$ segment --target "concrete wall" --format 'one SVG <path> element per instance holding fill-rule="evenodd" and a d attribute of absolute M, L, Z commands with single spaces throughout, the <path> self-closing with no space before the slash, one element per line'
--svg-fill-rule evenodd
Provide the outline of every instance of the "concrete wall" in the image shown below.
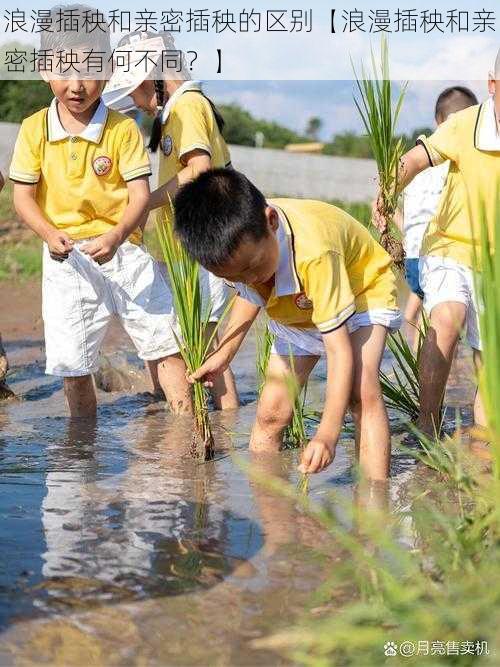
<path fill-rule="evenodd" d="M 243 172 L 261 189 L 268 195 L 283 195 L 330 200 L 337 199 L 351 202 L 370 201 L 376 194 L 377 175 L 375 163 L 371 160 L 315 155 L 293 154 L 282 150 L 260 149 L 238 146 L 230 146 L 233 166 Z"/>
<path fill-rule="evenodd" d="M 374 162 L 370 160 L 288 153 L 281 150 L 261 149 L 238 146 L 230 146 L 234 168 L 245 173 L 266 195 L 282 195 L 313 198 L 328 200 L 337 199 L 351 202 L 368 201 L 374 197 L 376 190 L 376 170 Z M 8 168 L 19 126 L 11 123 L 0 123 L 0 169 L 4 174 L 8 173 Z"/>

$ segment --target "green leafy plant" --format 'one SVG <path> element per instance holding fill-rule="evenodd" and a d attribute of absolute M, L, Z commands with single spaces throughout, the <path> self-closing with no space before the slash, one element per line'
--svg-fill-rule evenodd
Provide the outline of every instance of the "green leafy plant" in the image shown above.
<path fill-rule="evenodd" d="M 428 321 L 424 314 L 422 322 L 422 326 L 417 328 L 416 347 L 414 352 L 406 337 L 400 331 L 389 335 L 387 343 L 394 359 L 392 373 L 388 374 L 381 370 L 379 374 L 382 391 L 388 408 L 397 410 L 404 415 L 411 421 L 415 421 L 418 417 L 420 409 L 419 394 L 419 363 L 421 351 L 428 327 Z"/>
<path fill-rule="evenodd" d="M 391 255 L 395 263 L 400 269 L 404 269 L 404 252 L 400 235 L 394 223 L 398 200 L 398 176 L 400 161 L 405 149 L 403 138 L 396 136 L 396 127 L 408 84 L 404 83 L 393 105 L 393 88 L 390 76 L 388 48 L 386 38 L 381 39 L 380 64 L 377 65 L 373 50 L 371 55 L 372 69 L 371 77 L 362 64 L 361 79 L 354 70 L 359 97 L 353 97 L 367 133 L 373 155 L 378 167 L 380 191 L 381 195 L 378 203 L 379 211 L 387 222 L 387 227 L 380 237 L 381 244 Z"/>
<path fill-rule="evenodd" d="M 480 257 L 475 256 L 475 285 L 479 303 L 479 315 L 480 329 L 483 348 L 483 367 L 479 378 L 481 393 L 487 417 L 493 451 L 495 477 L 500 480 L 500 416 L 497 403 L 497 393 L 500 386 L 500 291 L 498 287 L 500 283 L 500 230 L 500 205 L 496 206 L 495 215 L 491 225 L 488 224 L 486 206 L 482 205 L 482 218 L 480 244 Z M 499 202 L 500 190 L 496 196 L 496 202 Z M 498 249 L 492 253 L 492 248 Z"/>
<path fill-rule="evenodd" d="M 317 504 L 281 480 L 260 478 L 261 483 L 292 499 L 330 535 L 337 554 L 330 578 L 315 595 L 313 606 L 320 604 L 323 611 L 313 619 L 308 615 L 299 623 L 286 630 L 253 642 L 254 648 L 278 651 L 297 664 L 314 666 L 341 665 L 365 666 L 384 663 L 385 647 L 389 640 L 398 648 L 405 642 L 409 648 L 428 642 L 429 665 L 448 664 L 448 655 L 441 659 L 438 648 L 432 655 L 432 645 L 447 647 L 449 643 L 462 649 L 454 664 L 475 665 L 482 650 L 485 664 L 494 664 L 495 651 L 500 648 L 497 628 L 500 609 L 500 587 L 494 574 L 500 563 L 500 485 L 494 480 L 480 476 L 467 456 L 465 447 L 459 440 L 431 441 L 424 438 L 425 450 L 419 457 L 435 471 L 413 489 L 411 502 L 405 509 L 394 515 L 364 507 L 360 511 L 338 493 Z"/>
<path fill-rule="evenodd" d="M 199 278 L 199 265 L 189 255 L 174 234 L 173 227 L 170 221 L 173 217 L 172 207 L 170 203 L 170 212 L 168 216 L 166 208 L 161 209 L 157 221 L 157 232 L 160 246 L 169 276 L 175 310 L 181 333 L 180 337 L 174 332 L 181 354 L 189 372 L 193 372 L 203 364 L 214 340 L 217 330 L 216 326 L 210 334 L 209 327 L 211 313 L 210 303 L 204 308 L 202 302 L 202 293 Z M 194 451 L 198 451 L 199 445 L 203 447 L 206 459 L 213 455 L 214 442 L 208 412 L 208 398 L 207 393 L 201 382 L 195 382 L 193 389 L 193 404 L 195 423 L 193 442 Z M 219 325 L 231 306 L 230 302 L 218 323 Z"/>

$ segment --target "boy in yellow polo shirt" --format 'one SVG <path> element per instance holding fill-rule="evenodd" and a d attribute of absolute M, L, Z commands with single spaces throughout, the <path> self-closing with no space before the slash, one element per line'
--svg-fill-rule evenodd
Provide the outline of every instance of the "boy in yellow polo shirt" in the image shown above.
<path fill-rule="evenodd" d="M 317 201 L 278 199 L 268 201 L 246 177 L 231 169 L 214 169 L 199 176 L 180 190 L 175 201 L 175 229 L 189 253 L 207 269 L 233 283 L 238 293 L 219 347 L 203 366 L 194 373 L 191 380 L 202 379 L 210 385 L 228 366 L 261 308 L 265 308 L 271 320 L 270 327 L 276 337 L 250 443 L 252 450 L 278 451 L 282 435 L 291 418 L 293 407 L 286 379 L 291 372 L 289 356 L 291 351 L 298 383 L 303 384 L 320 357 L 326 353 L 328 365 L 328 379 L 323 417 L 316 434 L 303 453 L 300 469 L 305 473 L 319 472 L 332 462 L 347 408 L 351 410 L 356 426 L 357 451 L 364 474 L 374 480 L 386 479 L 389 471 L 390 439 L 387 415 L 381 392 L 378 375 L 388 330 L 397 329 L 402 321 L 396 300 L 396 283 L 389 256 L 362 225 L 336 207 Z"/>
<path fill-rule="evenodd" d="M 482 217 L 481 212 L 484 205 L 491 240 L 500 186 L 500 50 L 493 71 L 489 78 L 489 99 L 485 102 L 451 115 L 430 137 L 420 137 L 416 146 L 403 157 L 399 185 L 402 191 L 422 170 L 450 161 L 449 178 L 436 215 L 430 223 L 423 241 L 419 265 L 420 281 L 424 294 L 424 307 L 430 314 L 430 326 L 421 354 L 420 377 L 420 414 L 418 425 L 423 432 L 433 435 L 439 430 L 440 408 L 460 331 L 466 326 L 468 341 L 473 350 L 476 367 L 482 364 L 478 317 L 478 307 L 475 294 L 473 269 L 477 269 L 475 255 L 479 260 Z M 485 417 L 479 393 L 477 393 L 474 408 L 475 424 L 485 425 Z M 373 219 L 381 231 L 386 223 L 376 211 Z"/>
<path fill-rule="evenodd" d="M 83 78 L 74 70 L 69 75 L 58 76 L 45 69 L 41 74 L 47 79 L 54 96 L 51 105 L 24 120 L 17 139 L 10 171 L 14 186 L 14 205 L 21 219 L 44 241 L 43 260 L 43 313 L 46 349 L 46 372 L 63 378 L 71 416 L 93 416 L 96 411 L 96 398 L 91 374 L 97 370 L 100 347 L 111 318 L 118 315 L 142 359 L 158 362 L 161 383 L 168 398 L 169 385 L 161 361 L 179 351 L 170 327 L 174 321 L 169 286 L 154 260 L 141 246 L 140 224 L 148 203 L 150 166 L 141 135 L 135 122 L 120 113 L 108 110 L 100 98 L 106 81 Z M 90 38 L 83 29 L 77 33 L 42 32 L 41 51 L 85 51 Z M 110 54 L 109 33 L 97 30 L 90 45 L 109 59 Z M 72 6 L 73 14 L 78 10 L 82 24 L 90 9 L 84 6 Z M 58 7 L 51 12 L 56 22 Z"/>

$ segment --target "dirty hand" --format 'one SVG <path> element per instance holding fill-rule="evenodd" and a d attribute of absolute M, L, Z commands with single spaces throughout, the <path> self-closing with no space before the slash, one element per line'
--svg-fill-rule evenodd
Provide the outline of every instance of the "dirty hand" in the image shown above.
<path fill-rule="evenodd" d="M 198 381 L 201 381 L 205 387 L 212 388 L 216 378 L 222 375 L 229 365 L 230 361 L 225 353 L 220 351 L 216 351 L 212 355 L 208 357 L 207 361 L 191 374 L 187 373 L 187 379 L 190 384 L 193 384 Z"/>
<path fill-rule="evenodd" d="M 62 262 L 69 257 L 69 253 L 73 250 L 74 241 L 64 232 L 60 230 L 53 230 L 46 240 L 50 255 L 53 260 L 60 262 Z"/>
<path fill-rule="evenodd" d="M 110 230 L 104 234 L 82 245 L 81 250 L 83 253 L 88 255 L 99 264 L 103 264 L 110 261 L 114 256 L 122 241 L 120 234 L 115 231 L 117 230 Z"/>
<path fill-rule="evenodd" d="M 382 196 L 379 191 L 378 197 L 372 202 L 372 223 L 380 233 L 384 233 L 387 229 L 387 221 L 381 212 L 383 210 L 382 205 Z"/>
<path fill-rule="evenodd" d="M 335 443 L 330 441 L 321 440 L 316 438 L 311 440 L 303 452 L 301 458 L 301 462 L 297 469 L 304 474 L 313 473 L 317 473 L 323 470 L 330 465 L 334 458 L 335 454 Z"/>

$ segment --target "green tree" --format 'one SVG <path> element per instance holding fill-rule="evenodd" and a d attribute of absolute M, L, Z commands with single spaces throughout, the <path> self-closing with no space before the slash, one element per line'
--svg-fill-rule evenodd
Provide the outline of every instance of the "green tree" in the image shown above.
<path fill-rule="evenodd" d="M 311 117 L 308 122 L 306 128 L 305 133 L 307 137 L 315 141 L 318 139 L 318 135 L 323 123 L 322 119 L 318 117 Z"/>

